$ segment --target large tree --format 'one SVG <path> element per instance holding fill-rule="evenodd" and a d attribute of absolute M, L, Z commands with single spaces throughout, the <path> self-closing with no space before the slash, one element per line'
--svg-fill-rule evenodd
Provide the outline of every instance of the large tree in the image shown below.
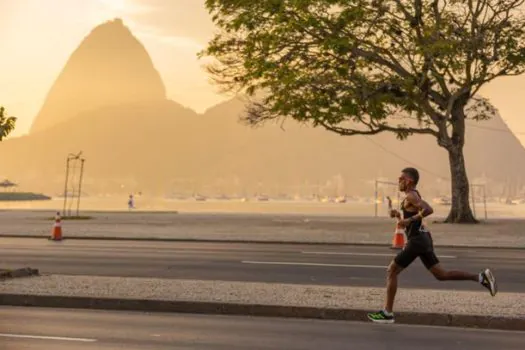
<path fill-rule="evenodd" d="M 0 142 L 14 130 L 16 121 L 16 117 L 12 116 L 8 117 L 4 107 L 0 106 Z"/>
<path fill-rule="evenodd" d="M 525 16 L 519 11 L 525 0 L 242 0 L 207 0 L 206 5 L 216 25 L 221 29 L 200 54 L 212 58 L 214 62 L 207 67 L 214 80 L 227 91 L 241 92 L 253 97 L 244 119 L 255 126 L 269 120 L 288 117 L 343 135 L 373 135 L 384 132 L 393 132 L 402 140 L 413 134 L 431 135 L 448 152 L 451 176 L 452 207 L 446 222 L 476 222 L 469 204 L 469 186 L 463 151 L 465 140 L 466 119 L 480 120 L 489 118 L 495 113 L 488 101 L 477 95 L 482 86 L 499 77 L 522 74 L 525 67 Z"/>

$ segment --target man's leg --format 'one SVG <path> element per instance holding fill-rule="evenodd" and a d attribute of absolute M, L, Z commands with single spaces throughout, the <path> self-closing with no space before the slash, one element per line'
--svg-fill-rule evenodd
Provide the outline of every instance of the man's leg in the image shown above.
<path fill-rule="evenodd" d="M 404 268 L 397 264 L 394 259 L 390 264 L 387 271 L 387 282 L 386 295 L 385 310 L 389 313 L 393 313 L 393 308 L 395 297 L 397 292 L 398 276 L 403 270 Z"/>
<path fill-rule="evenodd" d="M 441 281 L 458 280 L 469 280 L 479 282 L 479 274 L 473 274 L 468 272 L 452 270 L 450 271 L 444 270 L 440 263 L 437 263 L 429 269 L 429 270 L 437 280 Z"/>
<path fill-rule="evenodd" d="M 436 279 L 440 281 L 455 280 L 465 280 L 478 281 L 480 276 L 469 273 L 461 271 L 447 271 L 443 269 L 441 265 L 439 260 L 434 251 L 433 240 L 430 232 L 426 231 L 422 231 L 420 235 L 420 239 L 421 245 L 425 245 L 424 252 L 420 256 L 420 258 L 425 267 L 433 274 Z"/>
<path fill-rule="evenodd" d="M 398 275 L 416 259 L 418 255 L 418 252 L 409 240 L 406 246 L 394 259 L 390 264 L 387 270 L 387 281 L 385 305 L 384 309 L 379 311 L 380 312 L 369 313 L 368 317 L 371 321 L 379 323 L 394 323 L 393 306 L 397 289 L 397 285 Z"/>
<path fill-rule="evenodd" d="M 467 272 L 454 270 L 450 271 L 444 270 L 434 252 L 432 251 L 420 257 L 423 263 L 426 267 L 434 276 L 438 281 L 450 281 L 454 280 L 459 281 L 472 281 L 477 282 L 488 289 L 493 297 L 497 292 L 497 287 L 495 279 L 492 273 L 489 269 L 486 269 L 480 273 L 474 274 Z"/>

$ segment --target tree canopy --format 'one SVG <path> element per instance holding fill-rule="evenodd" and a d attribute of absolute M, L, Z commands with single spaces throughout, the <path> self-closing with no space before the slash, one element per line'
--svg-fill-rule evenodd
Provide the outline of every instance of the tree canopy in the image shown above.
<path fill-rule="evenodd" d="M 243 119 L 254 126 L 271 119 L 290 118 L 343 135 L 373 135 L 383 132 L 393 132 L 402 140 L 413 134 L 425 134 L 435 137 L 439 145 L 448 151 L 452 178 L 452 205 L 448 221 L 459 222 L 475 222 L 469 206 L 469 187 L 463 151 L 465 137 L 466 119 L 481 120 L 490 118 L 495 112 L 494 107 L 478 94 L 481 87 L 499 77 L 519 75 L 525 71 L 525 18 L 523 11 L 524 0 L 226 0 L 207 0 L 206 5 L 216 25 L 221 29 L 199 56 L 211 56 L 215 61 L 207 67 L 212 77 L 224 90 L 247 94 L 252 100 Z"/>
<path fill-rule="evenodd" d="M 396 132 L 402 139 L 413 133 L 432 134 L 446 144 L 450 135 L 446 130 L 453 122 L 452 110 L 455 104 L 463 105 L 476 95 L 482 86 L 496 77 L 521 74 L 525 67 L 525 19 L 518 10 L 523 0 L 446 1 L 402 0 L 356 0 L 352 1 L 320 0 L 207 0 L 206 4 L 215 22 L 223 31 L 215 37 L 201 54 L 215 57 L 218 63 L 207 66 L 213 77 L 223 88 L 265 97 L 251 105 L 247 118 L 252 123 L 285 116 L 301 121 L 308 121 L 344 135 L 365 134 L 370 135 L 385 131 Z M 494 112 L 486 100 L 476 99 L 474 119 L 487 119 Z M 358 122 L 351 127 L 340 127 L 346 121 Z M 418 122 L 408 125 L 407 118 Z"/>

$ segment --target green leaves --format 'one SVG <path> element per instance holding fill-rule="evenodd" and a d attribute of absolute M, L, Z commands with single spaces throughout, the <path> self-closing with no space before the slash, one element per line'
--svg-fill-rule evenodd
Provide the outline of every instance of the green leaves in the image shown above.
<path fill-rule="evenodd" d="M 0 141 L 4 139 L 7 136 L 14 130 L 17 118 L 13 117 L 7 117 L 6 112 L 4 107 L 0 107 Z"/>
<path fill-rule="evenodd" d="M 386 131 L 394 132 L 402 139 L 413 133 L 429 133 L 443 138 L 442 130 L 453 120 L 451 105 L 457 106 L 454 111 L 462 110 L 484 84 L 502 75 L 519 74 L 525 70 L 525 18 L 518 10 L 519 1 L 504 0 L 468 1 L 451 0 L 446 3 L 432 0 L 352 0 L 207 0 L 206 5 L 221 33 L 215 36 L 200 56 L 213 56 L 218 62 L 219 69 L 209 70 L 223 87 L 258 97 L 262 101 L 250 116 L 250 122 L 256 124 L 272 118 L 289 117 L 345 134 L 370 134 Z M 395 117 L 401 113 L 406 119 L 406 123 L 398 123 Z M 463 90 L 470 93 L 465 101 Z M 353 127 L 339 127 L 344 123 Z"/>

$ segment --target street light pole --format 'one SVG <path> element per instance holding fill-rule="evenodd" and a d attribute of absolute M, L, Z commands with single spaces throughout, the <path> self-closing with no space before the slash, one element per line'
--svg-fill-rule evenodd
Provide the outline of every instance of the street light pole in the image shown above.
<path fill-rule="evenodd" d="M 64 204 L 63 211 L 62 215 L 65 216 L 67 203 L 67 197 L 68 185 L 69 167 L 70 160 L 69 155 L 66 161 L 66 176 L 65 180 L 64 197 Z"/>
<path fill-rule="evenodd" d="M 81 169 L 79 183 L 79 189 L 77 203 L 77 218 L 79 215 L 79 211 L 81 192 L 82 185 L 83 173 L 85 159 L 81 159 Z"/>
<path fill-rule="evenodd" d="M 67 216 L 66 211 L 67 213 L 67 206 L 69 178 L 69 170 L 71 161 L 75 161 L 81 160 L 81 168 L 80 181 L 78 186 L 79 192 L 79 196 L 77 200 L 77 217 L 79 212 L 79 207 L 81 186 L 83 177 L 83 171 L 85 158 L 81 158 L 82 150 L 77 154 L 71 154 L 73 153 L 68 154 L 66 164 L 66 175 L 64 191 L 64 201 L 63 216 Z M 73 189 L 72 198 L 70 199 L 74 200 L 75 184 L 72 184 Z M 71 209 L 68 214 L 71 215 Z M 74 174 L 73 179 L 74 181 Z"/>

